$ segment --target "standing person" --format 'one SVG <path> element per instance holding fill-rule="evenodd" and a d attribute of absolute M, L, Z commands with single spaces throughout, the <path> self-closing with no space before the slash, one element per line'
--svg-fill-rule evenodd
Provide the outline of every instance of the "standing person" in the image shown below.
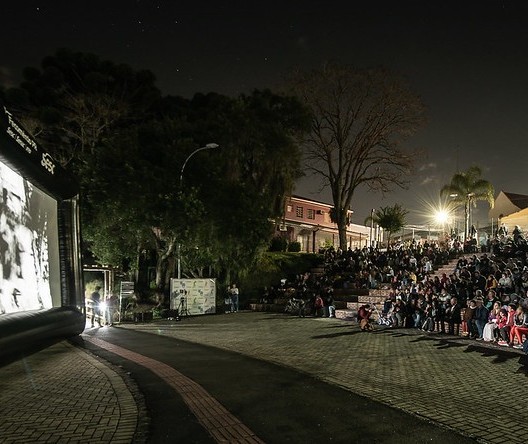
<path fill-rule="evenodd" d="M 100 286 L 96 286 L 90 297 L 92 305 L 92 309 L 91 326 L 93 329 L 94 324 L 95 319 L 101 328 L 102 325 L 101 320 L 101 310 L 100 308 L 101 296 L 99 292 L 102 288 Z"/>
<path fill-rule="evenodd" d="M 463 328 L 463 333 L 467 333 L 467 337 L 472 339 L 472 336 L 474 336 L 474 333 L 472 329 L 472 320 L 476 307 L 476 303 L 473 299 L 468 302 L 466 309 L 464 310 L 463 323 L 462 322 Z"/>
<path fill-rule="evenodd" d="M 226 313 L 230 313 L 232 308 L 232 302 L 230 290 L 230 286 L 227 291 L 227 294 L 224 299 L 224 312 Z"/>
<path fill-rule="evenodd" d="M 106 325 L 111 326 L 112 326 L 117 313 L 119 312 L 119 301 L 117 296 L 113 294 L 106 300 Z"/>
<path fill-rule="evenodd" d="M 234 312 L 238 312 L 239 308 L 239 290 L 235 283 L 233 283 L 229 292 L 230 293 L 231 301 L 231 311 Z"/>
<path fill-rule="evenodd" d="M 488 320 L 489 313 L 483 303 L 483 299 L 480 297 L 476 297 L 476 306 L 475 311 L 473 315 L 472 322 L 476 329 L 476 340 L 483 340 L 483 333 L 484 327 Z"/>
<path fill-rule="evenodd" d="M 447 320 L 448 326 L 448 334 L 459 336 L 459 331 L 460 325 L 462 321 L 461 312 L 461 307 L 456 297 L 452 297 L 449 305 L 446 311 L 445 319 Z"/>

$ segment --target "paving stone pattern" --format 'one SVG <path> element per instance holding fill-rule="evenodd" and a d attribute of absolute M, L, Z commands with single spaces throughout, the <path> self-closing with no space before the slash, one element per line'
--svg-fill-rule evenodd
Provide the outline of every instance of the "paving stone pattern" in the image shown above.
<path fill-rule="evenodd" d="M 186 318 L 180 322 L 159 322 L 148 324 L 123 324 L 120 328 L 130 328 L 213 346 L 294 368 L 352 391 L 454 429 L 488 443 L 528 443 L 528 410 L 525 400 L 527 379 L 526 368 L 522 364 L 523 354 L 514 350 L 506 350 L 461 338 L 420 333 L 413 330 L 376 329 L 373 333 L 361 332 L 356 323 L 326 318 L 299 318 L 281 314 L 259 313 L 238 313 L 234 314 Z"/>
<path fill-rule="evenodd" d="M 97 338 L 86 336 L 85 339 L 101 347 L 147 368 L 157 375 L 162 379 L 179 394 L 198 420 L 218 443 L 265 444 L 254 433 L 198 384 L 166 364 L 131 351 Z"/>
<path fill-rule="evenodd" d="M 85 352 L 65 342 L 61 342 L 25 359 L 0 368 L 0 442 L 5 443 L 110 443 L 122 444 L 132 442 L 137 424 L 138 412 L 135 400 L 121 377 L 105 365 Z"/>

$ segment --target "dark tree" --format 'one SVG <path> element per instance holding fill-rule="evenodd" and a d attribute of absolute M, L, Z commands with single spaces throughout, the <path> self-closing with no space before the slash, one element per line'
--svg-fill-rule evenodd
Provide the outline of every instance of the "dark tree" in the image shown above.
<path fill-rule="evenodd" d="M 312 111 L 311 133 L 304 141 L 309 168 L 324 179 L 325 184 L 331 189 L 341 249 L 346 247 L 347 212 L 351 206 L 353 197 L 358 187 L 364 185 L 373 190 L 386 192 L 395 186 L 404 188 L 408 183 L 409 173 L 417 154 L 406 150 L 402 143 L 424 123 L 424 108 L 419 98 L 412 94 L 401 79 L 383 69 L 362 70 L 337 64 L 327 64 L 322 69 L 294 74 L 291 83 L 293 93 Z"/>
<path fill-rule="evenodd" d="M 55 56 L 44 58 L 41 69 L 26 69 L 24 82 L 17 88 L 6 91 L 6 96 L 39 141 L 80 178 L 82 194 L 83 235 L 89 248 L 100 262 L 118 266 L 125 262 L 137 270 L 143 257 L 155 252 L 157 290 L 167 291 L 170 277 L 175 275 L 177 250 L 181 247 L 184 276 L 215 276 L 225 280 L 241 275 L 253 265 L 270 240 L 274 220 L 280 216 L 284 197 L 300 174 L 298 138 L 307 125 L 307 111 L 296 99 L 261 90 L 234 99 L 216 94 L 198 94 L 191 100 L 175 97 L 161 98 L 149 71 L 134 71 L 127 66 L 101 60 L 93 55 L 61 50 Z M 210 142 L 218 143 L 221 148 L 200 153 L 187 164 L 181 181 L 180 172 L 185 161 L 192 152 Z"/>

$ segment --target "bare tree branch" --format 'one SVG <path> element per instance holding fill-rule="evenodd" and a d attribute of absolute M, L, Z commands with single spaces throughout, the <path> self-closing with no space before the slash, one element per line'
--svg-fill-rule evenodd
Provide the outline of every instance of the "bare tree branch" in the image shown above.
<path fill-rule="evenodd" d="M 415 156 L 404 149 L 402 143 L 424 123 L 424 108 L 419 98 L 412 94 L 400 79 L 383 69 L 359 70 L 352 67 L 329 63 L 319 70 L 294 75 L 291 85 L 294 92 L 312 111 L 312 132 L 302 141 L 306 151 L 305 158 L 311 170 L 322 177 L 332 191 L 341 247 L 346 247 L 346 216 L 357 188 L 363 185 L 373 190 L 388 192 L 394 187 L 405 187 Z"/>

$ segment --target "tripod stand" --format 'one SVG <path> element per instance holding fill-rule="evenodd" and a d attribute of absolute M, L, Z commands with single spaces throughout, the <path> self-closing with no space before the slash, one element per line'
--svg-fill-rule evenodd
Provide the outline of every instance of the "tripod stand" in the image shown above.
<path fill-rule="evenodd" d="M 176 310 L 178 319 L 181 317 L 185 317 L 190 316 L 190 314 L 187 308 L 187 303 L 186 298 L 182 296 L 180 300 L 179 304 Z"/>

